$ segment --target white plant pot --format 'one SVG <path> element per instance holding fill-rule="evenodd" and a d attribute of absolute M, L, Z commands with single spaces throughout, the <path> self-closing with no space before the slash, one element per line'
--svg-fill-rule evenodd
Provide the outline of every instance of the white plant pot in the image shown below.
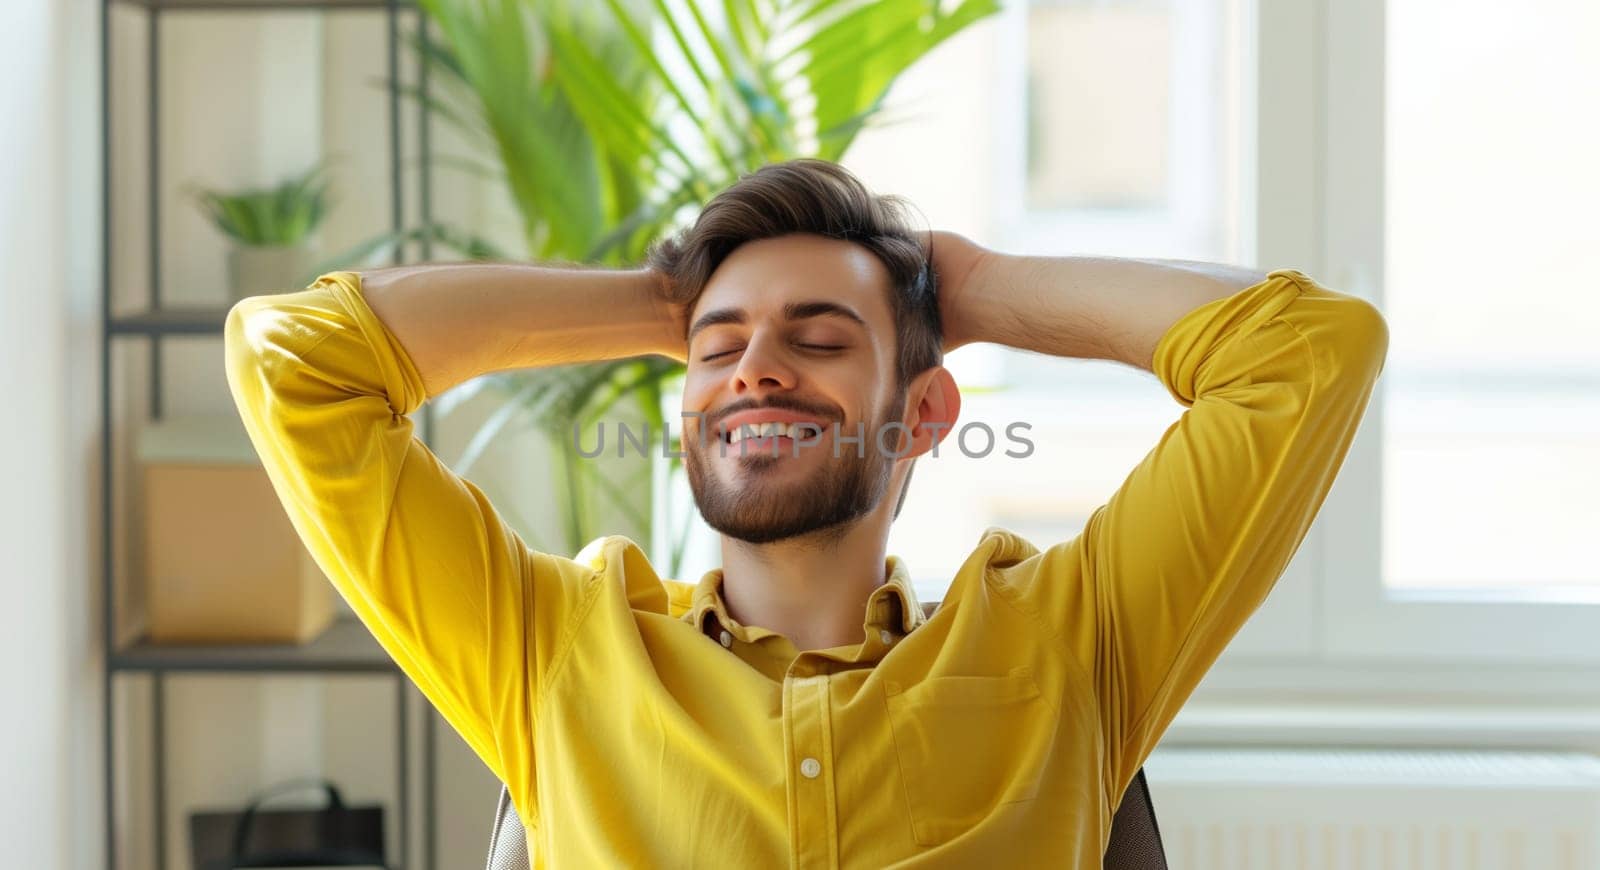
<path fill-rule="evenodd" d="M 316 250 L 309 242 L 286 246 L 257 246 L 235 245 L 228 253 L 229 288 L 232 299 L 237 300 L 253 295 L 278 293 L 302 289 L 308 281 L 307 272 L 315 266 Z"/>

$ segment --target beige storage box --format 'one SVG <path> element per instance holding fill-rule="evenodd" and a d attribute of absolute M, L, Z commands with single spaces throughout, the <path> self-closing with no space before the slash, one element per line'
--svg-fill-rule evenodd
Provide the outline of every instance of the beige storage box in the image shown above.
<path fill-rule="evenodd" d="M 144 479 L 144 557 L 149 641 L 159 643 L 305 643 L 327 629 L 334 614 L 334 591 L 298 538 L 238 418 L 175 418 L 151 423 L 140 434 L 137 453 Z"/>

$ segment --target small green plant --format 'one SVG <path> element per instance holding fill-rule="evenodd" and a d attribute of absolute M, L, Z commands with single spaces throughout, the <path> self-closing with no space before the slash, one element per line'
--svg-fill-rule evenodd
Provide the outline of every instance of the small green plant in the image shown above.
<path fill-rule="evenodd" d="M 240 244 L 250 246 L 287 246 L 299 243 L 317 228 L 326 214 L 329 200 L 323 166 L 319 165 L 272 188 L 257 188 L 234 192 L 205 189 L 193 189 L 199 204 L 219 230 Z"/>

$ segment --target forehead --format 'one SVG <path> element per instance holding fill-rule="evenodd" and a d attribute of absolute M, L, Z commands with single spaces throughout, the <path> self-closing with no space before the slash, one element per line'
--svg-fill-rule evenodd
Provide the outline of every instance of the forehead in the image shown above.
<path fill-rule="evenodd" d="M 743 243 L 720 264 L 695 303 L 695 315 L 716 309 L 738 308 L 756 317 L 780 314 L 785 303 L 796 301 L 832 301 L 850 306 L 870 324 L 883 327 L 893 322 L 888 300 L 890 276 L 884 264 L 868 249 L 852 242 L 808 234 L 794 234 Z"/>

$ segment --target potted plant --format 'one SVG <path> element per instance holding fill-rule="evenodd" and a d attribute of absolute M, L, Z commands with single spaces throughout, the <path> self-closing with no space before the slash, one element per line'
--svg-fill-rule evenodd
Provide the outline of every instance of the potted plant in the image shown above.
<path fill-rule="evenodd" d="M 316 252 L 313 236 L 326 214 L 328 206 L 327 184 L 321 164 L 300 175 L 285 180 L 274 187 L 227 191 L 190 187 L 199 205 L 215 226 L 233 242 L 228 253 L 229 291 L 234 300 L 265 292 L 276 292 L 303 286 L 314 269 Z"/>

